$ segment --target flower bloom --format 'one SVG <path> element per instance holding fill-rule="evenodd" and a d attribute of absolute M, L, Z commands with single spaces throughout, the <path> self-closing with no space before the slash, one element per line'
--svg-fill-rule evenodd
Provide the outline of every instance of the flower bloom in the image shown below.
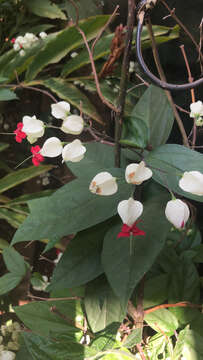
<path fill-rule="evenodd" d="M 55 118 L 65 120 L 69 114 L 70 110 L 70 104 L 68 102 L 62 101 L 51 105 L 51 112 L 52 114 Z"/>
<path fill-rule="evenodd" d="M 195 195 L 202 196 L 203 194 L 203 175 L 201 172 L 197 171 L 191 171 L 189 172 L 184 172 L 183 176 L 182 177 L 179 181 L 179 187 L 183 190 L 187 192 L 189 192 Z"/>
<path fill-rule="evenodd" d="M 40 154 L 40 150 L 41 150 L 39 146 L 37 145 L 38 146 L 31 147 L 31 152 L 33 155 L 32 159 L 32 163 L 36 166 L 39 166 L 41 162 L 45 161 L 44 160 L 44 157 Z"/>
<path fill-rule="evenodd" d="M 143 206 L 141 202 L 135 200 L 131 197 L 127 200 L 120 201 L 117 208 L 119 216 L 120 216 L 124 224 L 127 224 L 128 226 L 132 226 L 135 222 L 141 215 L 143 211 Z"/>
<path fill-rule="evenodd" d="M 40 32 L 39 35 L 40 38 L 43 39 L 44 39 L 48 36 L 46 32 Z"/>
<path fill-rule="evenodd" d="M 48 157 L 55 157 L 61 154 L 63 148 L 61 142 L 58 138 L 54 137 L 50 137 L 52 138 L 47 139 L 43 145 L 43 146 L 40 152 L 41 154 L 42 155 Z"/>
<path fill-rule="evenodd" d="M 137 227 L 137 222 L 136 222 L 131 226 L 126 225 L 128 224 L 123 224 L 122 227 L 121 231 L 118 235 L 117 237 L 119 238 L 122 237 L 130 237 L 131 235 L 136 236 L 141 236 L 139 235 L 144 236 L 145 234 L 146 233 Z"/>
<path fill-rule="evenodd" d="M 0 360 L 14 360 L 16 358 L 16 354 L 14 352 L 6 350 L 2 350 L 0 353 Z"/>
<path fill-rule="evenodd" d="M 37 141 L 38 138 L 43 136 L 45 131 L 44 124 L 41 120 L 36 119 L 36 116 L 31 116 L 33 117 L 28 116 L 24 116 L 23 119 L 23 126 L 22 131 L 26 133 L 27 135 L 27 139 L 31 144 Z"/>
<path fill-rule="evenodd" d="M 203 105 L 202 101 L 198 101 L 190 104 L 190 108 L 191 112 L 190 113 L 190 117 L 195 118 L 201 116 L 203 116 Z"/>
<path fill-rule="evenodd" d="M 79 139 L 75 139 L 74 141 L 66 145 L 65 146 L 62 151 L 62 155 L 63 161 L 65 161 L 78 162 L 84 158 L 84 155 L 86 151 L 85 145 L 84 147 Z"/>
<path fill-rule="evenodd" d="M 15 138 L 16 142 L 21 143 L 24 138 L 26 138 L 26 136 L 27 136 L 25 132 L 22 131 L 23 125 L 22 121 L 21 123 L 20 121 L 17 125 L 17 128 L 18 129 L 14 130 L 14 134 L 16 134 Z"/>
<path fill-rule="evenodd" d="M 106 172 L 100 172 L 93 178 L 90 184 L 89 189 L 92 193 L 99 195 L 103 195 L 106 196 L 111 195 L 117 192 L 118 188 L 118 186 L 116 182 L 116 178 L 111 175 L 110 173 Z"/>
<path fill-rule="evenodd" d="M 174 226 L 175 227 L 179 229 L 184 228 L 186 223 L 187 222 L 190 215 L 190 213 L 188 205 L 186 203 L 179 199 L 174 199 L 176 200 L 171 200 L 167 203 L 165 211 L 166 218 L 167 218 L 169 222 L 171 222 Z"/>
<path fill-rule="evenodd" d="M 63 122 L 61 128 L 62 131 L 69 134 L 78 135 L 83 131 L 84 126 L 84 122 L 82 117 L 77 115 L 71 115 L 67 117 L 66 118 Z"/>
<path fill-rule="evenodd" d="M 139 185 L 144 181 L 152 177 L 152 173 L 151 169 L 147 168 L 145 165 L 144 161 L 142 161 L 138 164 L 132 163 L 126 167 L 125 176 L 127 183 L 136 184 L 134 185 Z"/>

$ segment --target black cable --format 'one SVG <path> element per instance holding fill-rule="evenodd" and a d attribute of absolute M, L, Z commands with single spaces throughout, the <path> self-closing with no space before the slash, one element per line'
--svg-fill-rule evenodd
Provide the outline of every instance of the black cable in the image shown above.
<path fill-rule="evenodd" d="M 141 0 L 139 4 L 138 5 L 138 17 L 137 15 L 138 20 L 136 38 L 136 48 L 137 58 L 138 62 L 146 75 L 151 79 L 151 81 L 160 87 L 164 89 L 173 91 L 191 89 L 203 84 L 203 78 L 201 78 L 191 83 L 181 84 L 171 84 L 161 80 L 153 74 L 150 71 L 145 63 L 142 55 L 141 42 L 141 37 L 143 26 L 144 20 L 146 16 L 149 16 L 149 7 L 147 10 L 146 5 L 149 4 L 149 0 Z"/>

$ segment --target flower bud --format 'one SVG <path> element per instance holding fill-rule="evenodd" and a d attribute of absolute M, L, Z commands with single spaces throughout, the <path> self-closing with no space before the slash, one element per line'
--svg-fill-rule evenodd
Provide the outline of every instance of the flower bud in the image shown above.
<path fill-rule="evenodd" d="M 127 224 L 128 226 L 132 226 L 135 222 L 141 215 L 143 211 L 143 206 L 141 202 L 134 200 L 131 196 L 128 200 L 124 200 L 120 202 L 119 202 L 117 210 L 118 210 L 118 213 L 122 220 L 124 224 Z"/>
<path fill-rule="evenodd" d="M 186 223 L 187 222 L 190 215 L 190 213 L 188 205 L 186 203 L 179 199 L 175 199 L 168 202 L 166 206 L 165 213 L 167 220 L 173 224 L 173 226 L 179 229 L 184 228 Z"/>
<path fill-rule="evenodd" d="M 63 161 L 65 161 L 78 162 L 84 158 L 84 155 L 86 151 L 86 148 L 84 147 L 79 139 L 75 139 L 74 141 L 68 144 L 64 147 L 62 151 L 62 155 Z"/>
<path fill-rule="evenodd" d="M 197 171 L 191 171 L 189 172 L 184 172 L 183 176 L 182 177 L 179 181 L 179 187 L 183 190 L 187 192 L 189 192 L 195 195 L 202 196 L 203 194 L 203 175 L 201 172 Z"/>
<path fill-rule="evenodd" d="M 11 351 L 5 350 L 4 350 L 0 352 L 0 360 L 14 360 L 16 357 L 15 353 Z"/>
<path fill-rule="evenodd" d="M 92 180 L 90 184 L 89 189 L 92 193 L 105 196 L 111 195 L 117 192 L 118 188 L 118 186 L 116 182 L 116 178 L 111 175 L 110 173 L 106 172 L 100 172 L 102 173 L 98 173 Z"/>
<path fill-rule="evenodd" d="M 198 101 L 190 104 L 190 108 L 191 112 L 190 113 L 190 117 L 194 118 L 198 118 L 202 116 L 203 116 L 203 105 L 202 101 Z"/>
<path fill-rule="evenodd" d="M 132 163 L 126 167 L 125 176 L 127 183 L 136 184 L 134 185 L 139 185 L 144 181 L 148 179 L 152 176 L 152 171 L 148 168 L 145 165 L 144 161 L 142 161 L 138 164 Z"/>
<path fill-rule="evenodd" d="M 27 139 L 31 144 L 35 142 L 38 138 L 43 136 L 44 134 L 45 129 L 44 128 L 44 123 L 40 120 L 36 119 L 36 116 L 31 116 L 33 117 L 28 116 L 24 116 L 23 119 L 23 126 L 22 131 L 26 133 L 27 135 Z"/>

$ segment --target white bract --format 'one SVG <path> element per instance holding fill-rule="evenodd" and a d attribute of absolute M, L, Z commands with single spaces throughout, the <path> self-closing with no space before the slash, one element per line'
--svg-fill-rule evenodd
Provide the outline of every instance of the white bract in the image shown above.
<path fill-rule="evenodd" d="M 135 222 L 141 215 L 143 211 L 143 206 L 141 202 L 135 200 L 131 197 L 127 200 L 120 201 L 117 208 L 118 213 L 122 220 L 124 224 L 127 224 L 128 226 L 132 226 Z"/>
<path fill-rule="evenodd" d="M 197 171 L 191 171 L 189 172 L 184 172 L 183 176 L 182 177 L 179 181 L 179 187 L 183 190 L 187 192 L 189 192 L 195 195 L 202 196 L 203 194 L 203 175 L 201 172 Z"/>
<path fill-rule="evenodd" d="M 62 155 L 63 161 L 79 162 L 80 161 L 84 158 L 84 155 L 86 151 L 85 145 L 84 147 L 79 139 L 77 139 L 72 142 L 66 145 L 65 146 L 62 151 Z"/>
<path fill-rule="evenodd" d="M 194 118 L 198 117 L 203 116 L 203 105 L 202 101 L 198 101 L 190 104 L 190 108 L 191 112 L 190 113 L 190 117 Z"/>
<path fill-rule="evenodd" d="M 38 138 L 43 136 L 45 131 L 44 124 L 41 120 L 36 119 L 36 117 L 35 115 L 31 117 L 29 116 L 24 116 L 22 122 L 23 122 L 23 126 L 22 131 L 26 133 L 27 137 L 27 139 L 31 144 L 35 142 Z"/>
<path fill-rule="evenodd" d="M 65 120 L 69 114 L 70 110 L 70 105 L 69 103 L 64 101 L 61 101 L 57 103 L 51 105 L 51 112 L 52 114 L 55 118 Z"/>
<path fill-rule="evenodd" d="M 99 195 L 103 195 L 106 196 L 111 195 L 117 192 L 118 188 L 118 186 L 116 182 L 116 178 L 111 175 L 110 173 L 106 172 L 100 172 L 102 173 L 98 173 L 92 180 L 90 184 L 89 189 L 92 193 Z"/>
<path fill-rule="evenodd" d="M 25 55 L 25 51 L 24 50 L 20 50 L 19 54 L 21 55 L 19 56 L 24 56 Z"/>
<path fill-rule="evenodd" d="M 78 135 L 83 131 L 84 126 L 84 122 L 81 116 L 75 115 L 69 115 L 63 122 L 61 128 L 62 131 L 69 134 Z"/>
<path fill-rule="evenodd" d="M 15 353 L 7 350 L 4 350 L 0 352 L 0 360 L 14 360 L 16 357 Z"/>
<path fill-rule="evenodd" d="M 138 164 L 134 163 L 131 164 L 126 167 L 125 176 L 127 183 L 135 184 L 138 185 L 142 183 L 144 181 L 152 177 L 152 173 L 151 169 L 147 168 L 145 165 L 144 161 L 142 161 Z"/>
<path fill-rule="evenodd" d="M 40 38 L 43 39 L 44 39 L 48 36 L 46 32 L 40 32 L 39 35 Z"/>
<path fill-rule="evenodd" d="M 179 229 L 184 228 L 186 223 L 187 222 L 190 215 L 190 213 L 188 205 L 186 203 L 179 199 L 174 199 L 176 200 L 170 200 L 167 204 L 165 210 L 165 214 L 168 221 L 172 223 L 174 226 L 175 227 Z"/>
<path fill-rule="evenodd" d="M 63 147 L 60 140 L 59 139 L 55 137 L 50 137 L 52 138 L 47 139 L 43 145 L 43 146 L 40 152 L 43 156 L 50 157 L 55 157 L 61 154 L 63 149 Z"/>

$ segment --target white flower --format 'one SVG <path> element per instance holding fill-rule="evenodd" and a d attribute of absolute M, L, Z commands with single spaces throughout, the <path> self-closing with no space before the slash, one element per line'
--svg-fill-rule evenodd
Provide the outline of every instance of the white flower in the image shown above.
<path fill-rule="evenodd" d="M 40 32 L 39 35 L 40 38 L 43 39 L 44 39 L 48 36 L 46 32 Z"/>
<path fill-rule="evenodd" d="M 89 189 L 92 193 L 99 195 L 103 195 L 106 196 L 111 195 L 117 192 L 118 188 L 118 186 L 116 182 L 116 178 L 111 175 L 110 173 L 106 172 L 100 172 L 102 173 L 98 173 L 92 180 L 90 184 Z"/>
<path fill-rule="evenodd" d="M 63 161 L 65 161 L 78 162 L 84 158 L 84 155 L 86 151 L 86 148 L 84 147 L 79 139 L 75 139 L 74 141 L 66 145 L 65 146 L 62 151 L 62 155 Z"/>
<path fill-rule="evenodd" d="M 29 116 L 24 116 L 22 122 L 23 122 L 23 126 L 22 131 L 26 133 L 27 135 L 27 139 L 31 144 L 35 142 L 38 138 L 43 136 L 45 131 L 44 124 L 41 120 L 36 119 L 36 117 L 35 115 L 31 117 Z"/>
<path fill-rule="evenodd" d="M 185 225 L 188 220 L 190 213 L 188 205 L 186 203 L 179 199 L 174 199 L 176 200 L 171 200 L 167 203 L 165 211 L 166 218 L 167 218 L 169 222 L 171 222 L 174 226 L 175 227 L 179 229 L 184 228 Z"/>
<path fill-rule="evenodd" d="M 141 215 L 143 211 L 143 206 L 141 202 L 135 200 L 131 197 L 127 200 L 120 201 L 117 208 L 119 216 L 120 216 L 124 224 L 127 224 L 128 226 L 132 226 L 135 222 Z"/>
<path fill-rule="evenodd" d="M 9 351 L 5 350 L 4 350 L 0 352 L 0 360 L 14 360 L 16 356 L 14 352 Z"/>
<path fill-rule="evenodd" d="M 13 46 L 13 47 L 15 51 L 19 51 L 21 48 L 19 44 L 20 43 L 16 43 L 16 41 Z"/>
<path fill-rule="evenodd" d="M 69 134 L 78 135 L 83 131 L 84 126 L 84 122 L 81 116 L 75 115 L 69 115 L 63 122 L 61 128 L 62 131 Z"/>
<path fill-rule="evenodd" d="M 202 101 L 198 101 L 190 104 L 190 108 L 191 112 L 190 113 L 190 117 L 194 118 L 198 117 L 197 118 L 201 116 L 203 116 L 203 105 Z"/>
<path fill-rule="evenodd" d="M 183 176 L 182 177 L 179 181 L 179 187 L 184 191 L 192 193 L 192 194 L 202 196 L 203 194 L 203 175 L 201 172 L 197 171 L 192 171 L 188 172 L 184 172 Z"/>
<path fill-rule="evenodd" d="M 51 105 L 51 112 L 54 117 L 58 119 L 62 119 L 65 120 L 69 114 L 70 110 L 70 104 L 68 102 L 62 101 Z"/>
<path fill-rule="evenodd" d="M 135 62 L 134 61 L 130 61 L 129 66 L 129 73 L 131 73 L 135 72 Z"/>
<path fill-rule="evenodd" d="M 126 167 L 125 176 L 127 183 L 135 184 L 138 185 L 142 183 L 144 181 L 148 179 L 152 176 L 152 171 L 148 168 L 145 165 L 144 161 L 142 161 L 138 164 L 132 163 Z"/>
<path fill-rule="evenodd" d="M 55 157 L 61 154 L 63 149 L 63 147 L 60 140 L 59 139 L 55 137 L 50 137 L 52 138 L 47 139 L 43 145 L 43 146 L 40 152 L 43 156 L 50 157 Z"/>

